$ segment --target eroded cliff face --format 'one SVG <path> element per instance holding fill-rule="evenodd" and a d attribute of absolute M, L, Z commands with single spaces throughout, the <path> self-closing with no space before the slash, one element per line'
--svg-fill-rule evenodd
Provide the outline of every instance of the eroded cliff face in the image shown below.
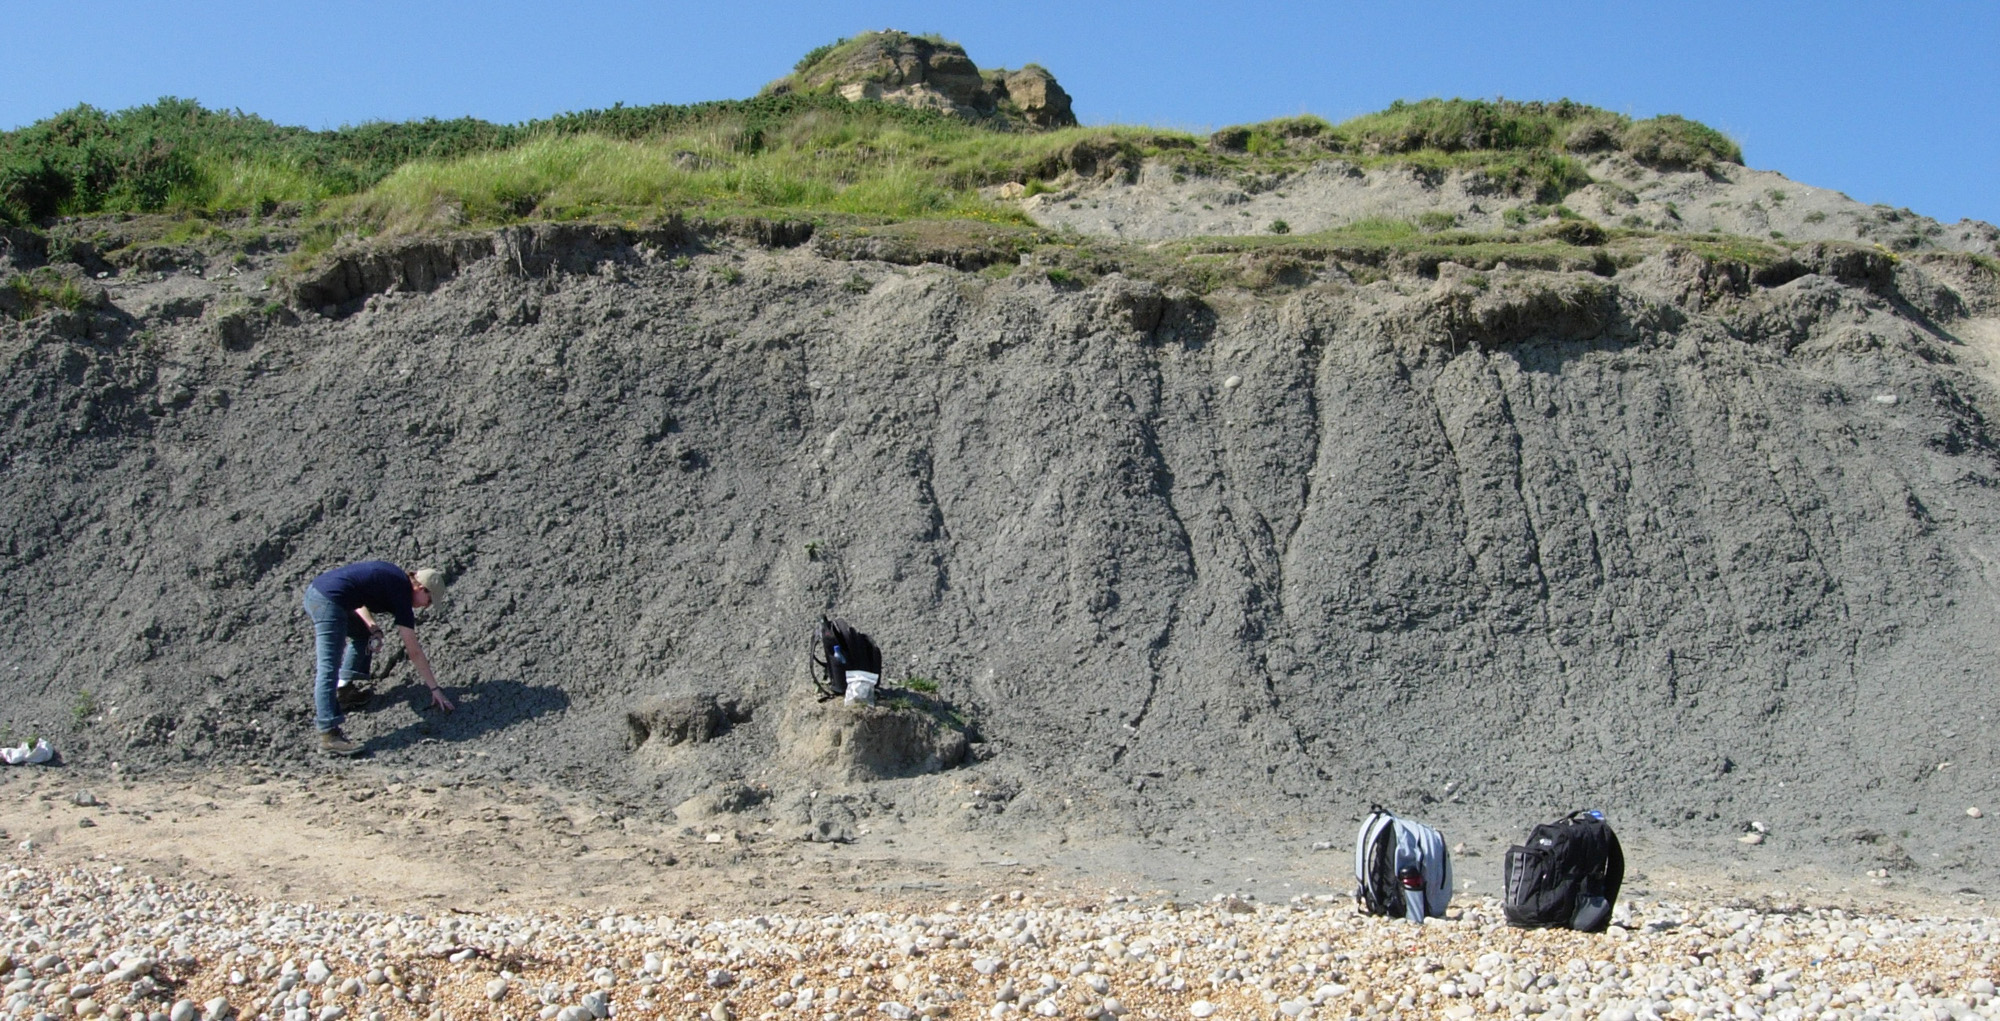
<path fill-rule="evenodd" d="M 1077 289 L 1025 270 L 1003 277 L 596 229 L 450 241 L 421 286 L 293 312 L 230 299 L 220 283 L 171 274 L 118 283 L 104 306 L 6 325 L 0 598 L 14 624 L 0 640 L 0 728 L 52 734 L 74 760 L 143 768 L 182 760 L 307 759 L 310 664 L 299 590 L 319 570 L 365 556 L 447 567 L 452 604 L 421 632 L 465 709 L 438 719 L 399 699 L 350 721 L 383 763 L 642 791 L 661 805 L 745 778 L 784 793 L 821 783 L 780 746 L 818 706 L 804 699 L 806 635 L 822 611 L 842 613 L 879 637 L 894 681 L 923 677 L 977 732 L 967 782 L 1160 837 L 1263 820 L 1340 824 L 1371 797 L 1448 818 L 1604 806 L 1634 828 L 1722 841 L 1755 817 L 1791 848 L 1846 856 L 1855 830 L 1910 831 L 1893 853 L 1976 872 L 1995 845 L 1963 810 L 1992 800 L 1999 488 L 1987 360 L 1996 306 L 1987 272 L 1971 260 L 1900 261 L 1850 248 L 1807 249 L 1780 271 L 1730 273 L 1672 247 L 1612 276 L 1499 269 L 1199 297 L 1116 275 Z M 704 694 L 730 705 L 698 744 L 635 748 L 625 721 L 636 705 Z M 360 291 L 413 283 L 390 271 Z"/>

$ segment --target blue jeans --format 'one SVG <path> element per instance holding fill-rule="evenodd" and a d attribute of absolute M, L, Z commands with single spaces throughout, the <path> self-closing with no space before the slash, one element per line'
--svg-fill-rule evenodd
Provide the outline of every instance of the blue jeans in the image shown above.
<path fill-rule="evenodd" d="M 302 604 L 312 622 L 315 640 L 315 674 L 313 690 L 317 728 L 323 732 L 337 729 L 345 720 L 338 708 L 336 690 L 338 682 L 367 680 L 370 674 L 369 630 L 355 611 L 342 609 L 315 588 L 307 586 Z"/>

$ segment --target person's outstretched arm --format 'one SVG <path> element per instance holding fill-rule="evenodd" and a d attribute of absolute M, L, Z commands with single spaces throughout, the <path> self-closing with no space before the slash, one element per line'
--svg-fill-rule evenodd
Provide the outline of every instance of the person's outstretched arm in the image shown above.
<path fill-rule="evenodd" d="M 454 704 L 445 696 L 437 682 L 432 668 L 412 628 L 398 625 L 406 653 L 423 681 L 430 690 L 433 705 L 448 712 L 455 709 Z"/>

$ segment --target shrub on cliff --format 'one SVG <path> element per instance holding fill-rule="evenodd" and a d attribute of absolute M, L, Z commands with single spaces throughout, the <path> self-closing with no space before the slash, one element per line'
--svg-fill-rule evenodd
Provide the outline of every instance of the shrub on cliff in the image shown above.
<path fill-rule="evenodd" d="M 1566 99 L 1552 102 L 1431 98 L 1415 102 L 1396 101 L 1387 109 L 1334 125 L 1315 117 L 1294 117 L 1222 129 L 1210 137 L 1211 150 L 1252 154 L 1338 154 L 1361 158 L 1394 158 L 1401 161 L 1441 155 L 1530 154 L 1545 161 L 1559 161 L 1569 154 L 1619 149 L 1648 165 L 1669 168 L 1707 168 L 1719 162 L 1741 163 L 1741 149 L 1715 129 L 1673 114 L 1636 122 L 1627 117 Z"/>

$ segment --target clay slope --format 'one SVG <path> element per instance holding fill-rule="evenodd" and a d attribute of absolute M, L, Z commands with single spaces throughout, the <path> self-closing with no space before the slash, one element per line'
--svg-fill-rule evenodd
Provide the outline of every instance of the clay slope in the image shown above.
<path fill-rule="evenodd" d="M 1992 285 L 1975 262 L 1901 262 L 1854 248 L 1806 249 L 1782 272 L 1732 272 L 1670 247 L 1612 277 L 1501 269 L 1198 297 L 1115 275 L 1090 285 L 821 258 L 805 252 L 578 227 L 469 236 L 340 276 L 397 290 L 299 310 L 269 306 L 255 283 L 165 273 L 114 281 L 104 306 L 2 326 L 4 462 L 0 467 L 1 728 L 52 735 L 72 762 L 135 769 L 236 759 L 307 762 L 307 637 L 298 592 L 318 570 L 368 555 L 447 567 L 454 603 L 422 630 L 463 711 L 422 717 L 411 694 L 353 718 L 351 729 L 390 767 L 595 786 L 657 813 L 705 791 L 713 810 L 848 783 L 793 747 L 831 709 L 804 699 L 804 636 L 822 611 L 840 611 L 879 636 L 894 680 L 932 679 L 938 705 L 973 724 L 971 756 L 901 810 L 952 813 L 972 787 L 1018 811 L 954 815 L 965 826 L 1049 824 L 1170 840 L 1243 829 L 1338 830 L 1371 798 L 1443 819 L 1514 819 L 1597 804 L 1637 833 L 1678 834 L 1726 847 L 1752 818 L 1773 830 L 1765 848 L 1986 881 L 1998 843 L 1964 809 L 1993 802 L 1995 597 L 2000 510 L 1991 385 L 1960 365 L 1967 314 L 1993 315 Z M 658 739 L 660 705 L 698 706 L 681 744 Z"/>
<path fill-rule="evenodd" d="M 1622 153 L 1593 156 L 1584 163 L 1592 182 L 1559 198 L 1536 198 L 1531 189 L 1511 186 L 1482 169 L 1452 171 L 1394 163 L 1366 168 L 1338 158 L 1320 160 L 1293 171 L 1220 177 L 1188 172 L 1169 160 L 1147 161 L 1126 173 L 1062 179 L 1060 188 L 1024 198 L 1023 209 L 1039 223 L 1095 235 L 1148 240 L 1271 233 L 1274 224 L 1305 234 L 1342 228 L 1364 221 L 1413 221 L 1433 230 L 1452 228 L 1489 232 L 1567 217 L 1587 218 L 1606 226 L 1687 235 L 1711 233 L 1769 240 L 1853 242 L 1899 252 L 1956 251 L 2000 257 L 2000 228 L 1970 218 L 1948 225 L 1905 209 L 1861 203 L 1840 192 L 1794 181 L 1779 173 L 1723 162 L 1705 169 L 1649 167 Z"/>

